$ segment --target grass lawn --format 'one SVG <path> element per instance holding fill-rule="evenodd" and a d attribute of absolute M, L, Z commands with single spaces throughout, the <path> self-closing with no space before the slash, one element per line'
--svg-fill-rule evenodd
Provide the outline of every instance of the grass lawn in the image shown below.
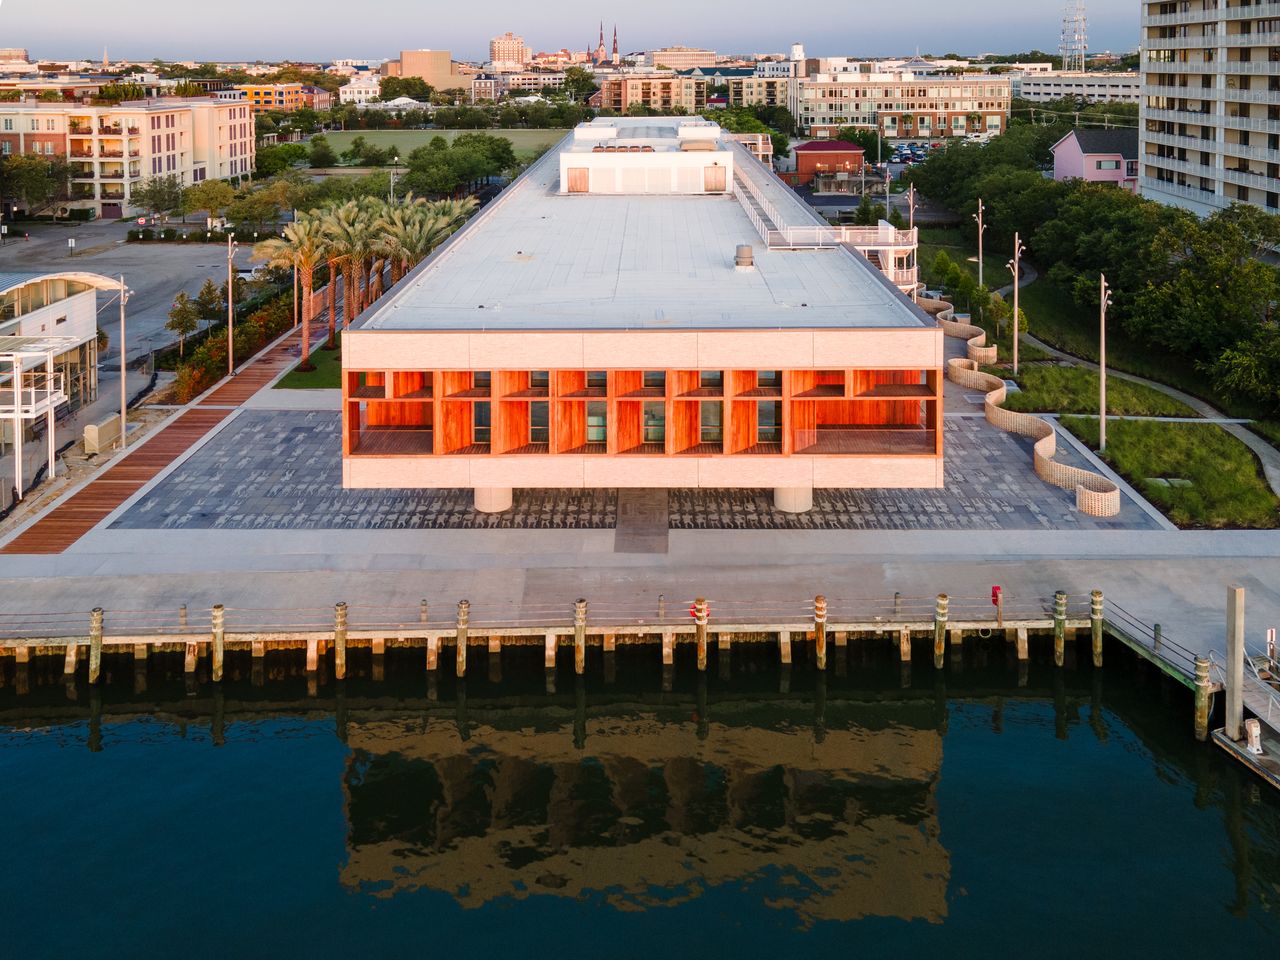
<path fill-rule="evenodd" d="M 1257 460 L 1246 446 L 1216 425 L 1141 421 L 1115 421 L 1108 424 L 1108 449 L 1102 457 L 1181 528 L 1274 528 L 1280 525 L 1280 501 L 1273 495 L 1262 476 Z M 1091 447 L 1097 448 L 1098 421 L 1064 416 L 1061 424 Z M 1191 487 L 1165 486 L 1149 482 L 1151 478 L 1191 480 Z"/>
<path fill-rule="evenodd" d="M 339 336 L 339 349 L 335 350 L 314 349 L 309 358 L 316 369 L 306 373 L 299 371 L 296 367 L 287 374 L 275 385 L 275 389 L 341 389 L 341 341 Z"/>
<path fill-rule="evenodd" d="M 937 253 L 944 252 L 955 262 L 967 270 L 976 278 L 978 274 L 977 261 L 969 262 L 968 257 L 976 257 L 976 224 L 973 229 L 955 228 L 920 227 L 919 238 L 918 262 L 921 268 L 921 278 L 928 286 L 933 286 L 932 265 Z M 995 255 L 988 248 L 984 253 L 984 281 L 989 288 L 994 290 L 1011 283 L 1013 277 L 1006 266 L 1007 257 Z"/>
<path fill-rule="evenodd" d="M 347 149 L 355 136 L 363 136 L 367 142 L 380 148 L 394 145 L 400 147 L 400 155 L 403 160 L 414 148 L 427 144 L 436 136 L 441 136 L 450 142 L 461 133 L 479 132 L 503 137 L 511 141 L 517 156 L 526 159 L 533 156 L 542 147 L 550 147 L 564 137 L 568 131 L 559 129 L 498 129 L 474 131 L 424 129 L 420 130 L 395 130 L 365 131 L 355 130 L 332 132 L 324 134 L 335 152 L 340 153 Z"/>
<path fill-rule="evenodd" d="M 1010 394 L 1004 406 L 1009 409 L 1028 412 L 1071 413 L 1097 414 L 1098 410 L 1099 374 L 1079 367 L 1064 367 L 1053 365 L 1022 366 L 1017 379 L 1022 392 Z M 1111 414 L 1142 416 L 1196 416 L 1195 412 L 1181 402 L 1147 386 L 1108 377 L 1108 410 Z M 1006 377 L 1010 377 L 1010 371 L 1001 369 L 991 371 Z"/>

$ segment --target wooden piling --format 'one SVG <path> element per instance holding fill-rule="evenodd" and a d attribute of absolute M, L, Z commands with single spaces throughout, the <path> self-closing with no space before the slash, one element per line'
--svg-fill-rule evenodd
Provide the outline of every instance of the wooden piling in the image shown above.
<path fill-rule="evenodd" d="M 602 638 L 602 648 L 604 653 L 608 654 L 616 652 L 616 634 L 610 633 L 605 633 Z"/>
<path fill-rule="evenodd" d="M 1024 663 L 1029 659 L 1028 629 L 1024 627 L 1018 627 L 1015 632 L 1016 654 L 1018 661 Z"/>
<path fill-rule="evenodd" d="M 846 648 L 848 644 L 848 631 L 835 631 L 833 636 L 834 646 L 838 649 Z"/>
<path fill-rule="evenodd" d="M 544 636 L 544 669 L 553 670 L 556 666 L 556 656 L 558 644 L 558 636 L 555 631 L 547 631 Z"/>
<path fill-rule="evenodd" d="M 425 598 L 420 601 L 420 624 L 427 624 L 429 621 L 429 607 L 428 602 Z"/>
<path fill-rule="evenodd" d="M 225 643 L 225 609 L 223 604 L 217 604 L 211 610 L 211 644 L 212 678 L 214 682 L 219 682 L 223 679 Z"/>
<path fill-rule="evenodd" d="M 501 651 L 501 636 L 494 634 L 490 634 L 487 639 L 487 653 L 492 656 L 500 655 Z"/>
<path fill-rule="evenodd" d="M 938 594 L 935 601 L 934 622 L 934 640 L 933 649 L 935 669 L 943 669 L 946 650 L 947 627 L 949 612 L 949 597 L 945 594 Z"/>
<path fill-rule="evenodd" d="M 665 629 L 662 634 L 661 647 L 662 665 L 671 667 L 674 663 L 674 632 Z"/>
<path fill-rule="evenodd" d="M 694 605 L 696 653 L 697 657 L 697 668 L 699 672 L 705 672 L 707 665 L 707 641 L 708 605 L 705 598 L 696 598 Z"/>
<path fill-rule="evenodd" d="M 791 634 L 789 631 L 779 631 L 779 647 L 780 663 L 785 666 L 789 666 L 792 662 L 792 657 Z"/>
<path fill-rule="evenodd" d="M 1103 665 L 1103 636 L 1104 614 L 1104 599 L 1102 590 L 1094 590 L 1091 594 L 1091 608 L 1090 613 L 1092 654 L 1094 667 L 1100 669 Z"/>
<path fill-rule="evenodd" d="M 1054 596 L 1053 619 L 1054 653 L 1055 666 L 1060 667 L 1064 665 L 1066 634 L 1067 597 L 1065 592 L 1057 591 Z"/>
<path fill-rule="evenodd" d="M 133 645 L 133 656 L 136 666 L 145 667 L 149 654 L 149 648 L 147 644 L 143 643 Z"/>
<path fill-rule="evenodd" d="M 459 678 L 465 677 L 467 664 L 467 653 L 469 626 L 469 600 L 458 601 L 455 631 L 456 645 L 455 676 Z"/>
<path fill-rule="evenodd" d="M 309 638 L 306 643 L 306 670 L 308 674 L 315 674 L 319 668 L 319 641 L 314 638 Z"/>
<path fill-rule="evenodd" d="M 900 661 L 904 663 L 910 663 L 911 659 L 911 640 L 910 629 L 905 626 L 899 627 L 899 651 Z"/>
<path fill-rule="evenodd" d="M 189 624 L 188 612 L 188 608 L 186 604 L 182 604 L 179 609 L 179 626 L 183 629 L 187 628 Z"/>
<path fill-rule="evenodd" d="M 19 664 L 26 664 L 30 662 L 30 647 L 23 645 L 15 648 L 15 661 Z"/>
<path fill-rule="evenodd" d="M 335 604 L 334 635 L 335 671 L 336 679 L 341 680 L 345 679 L 347 665 L 346 660 L 348 632 L 348 605 L 344 602 L 339 602 Z"/>
<path fill-rule="evenodd" d="M 574 657 L 575 675 L 580 676 L 585 674 L 586 643 L 587 600 L 581 597 L 574 604 Z"/>
<path fill-rule="evenodd" d="M 439 641 L 439 637 L 428 637 L 426 643 L 426 668 L 429 674 L 434 674 L 438 668 Z"/>
<path fill-rule="evenodd" d="M 102 607 L 95 607 L 91 613 L 89 663 L 89 682 L 94 685 L 99 681 L 101 672 L 102 641 L 104 613 Z"/>
<path fill-rule="evenodd" d="M 386 648 L 386 638 L 382 637 L 376 637 L 371 640 L 371 649 L 374 657 L 380 657 L 385 656 Z"/>
<path fill-rule="evenodd" d="M 186 643 L 184 655 L 184 674 L 189 677 L 193 675 L 196 671 L 199 655 L 199 643 L 192 641 Z"/>
<path fill-rule="evenodd" d="M 826 597 L 820 595 L 814 598 L 814 628 L 816 668 L 821 671 L 827 669 L 827 618 L 828 614 Z"/>
<path fill-rule="evenodd" d="M 1210 661 L 1208 657 L 1197 657 L 1195 661 L 1194 716 L 1194 730 L 1196 739 L 1202 742 L 1207 740 L 1210 714 L 1211 689 L 1210 672 Z"/>
<path fill-rule="evenodd" d="M 265 656 L 265 641 L 259 640 L 253 640 L 251 643 L 251 656 L 254 661 L 261 661 Z"/>
<path fill-rule="evenodd" d="M 78 644 L 74 643 L 68 643 L 65 650 L 64 671 L 64 675 L 71 677 L 75 675 L 77 669 L 78 649 Z"/>

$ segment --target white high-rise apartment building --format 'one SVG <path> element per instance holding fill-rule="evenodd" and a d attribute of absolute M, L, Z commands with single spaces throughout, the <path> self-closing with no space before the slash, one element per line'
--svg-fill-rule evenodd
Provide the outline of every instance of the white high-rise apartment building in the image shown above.
<path fill-rule="evenodd" d="M 1205 214 L 1237 202 L 1247 202 L 1280 213 L 1280 2 L 1243 3 L 1239 0 L 1180 0 L 1176 2 L 1144 2 L 1142 22 L 1142 98 L 1140 110 L 1140 190 L 1144 196 Z"/>

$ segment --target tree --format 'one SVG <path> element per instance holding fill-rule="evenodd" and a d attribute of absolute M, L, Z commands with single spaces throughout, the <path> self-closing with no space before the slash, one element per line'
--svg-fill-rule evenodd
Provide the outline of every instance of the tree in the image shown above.
<path fill-rule="evenodd" d="M 179 292 L 168 314 L 169 318 L 165 327 L 179 336 L 179 356 L 184 356 L 185 338 L 198 330 L 199 311 L 195 302 L 184 292 Z"/>
<path fill-rule="evenodd" d="M 1256 331 L 1251 337 L 1224 351 L 1213 364 L 1211 371 L 1216 389 L 1227 396 L 1242 398 L 1259 404 L 1267 411 L 1273 413 L 1280 411 L 1280 332 L 1274 324 Z"/>
<path fill-rule="evenodd" d="M 880 136 L 876 130 L 866 128 L 849 126 L 840 128 L 837 134 L 836 139 L 851 143 L 862 148 L 865 162 L 874 164 L 885 157 Z"/>
<path fill-rule="evenodd" d="M 94 98 L 95 102 L 112 104 L 127 101 L 134 101 L 146 99 L 147 94 L 146 90 L 142 85 L 135 83 L 117 83 L 101 86 Z"/>
<path fill-rule="evenodd" d="M 38 100 L 42 102 L 62 102 L 65 98 L 60 90 L 47 90 L 40 93 Z"/>
<path fill-rule="evenodd" d="M 181 179 L 176 175 L 154 176 L 134 186 L 131 191 L 132 202 L 154 216 L 177 209 L 182 205 L 183 190 Z"/>
<path fill-rule="evenodd" d="M 258 148 L 255 159 L 255 173 L 261 177 L 272 177 L 289 169 L 295 164 L 308 159 L 309 153 L 307 147 L 297 143 L 281 143 L 283 144 L 265 145 Z"/>
<path fill-rule="evenodd" d="M 310 349 L 310 325 L 312 313 L 314 269 L 323 261 L 325 240 L 323 226 L 317 218 L 308 217 L 286 226 L 283 238 L 270 238 L 254 247 L 254 259 L 265 260 L 270 267 L 278 269 L 297 269 L 302 293 L 301 314 L 302 326 L 300 370 L 306 372 L 316 369 L 309 359 Z"/>
<path fill-rule="evenodd" d="M 335 166 L 338 161 L 337 155 L 327 140 L 324 136 L 314 136 L 311 141 L 310 146 L 309 163 L 312 168 L 326 168 Z"/>
<path fill-rule="evenodd" d="M 565 71 L 565 77 L 562 89 L 573 101 L 585 100 L 599 89 L 592 72 L 582 67 L 576 66 L 570 66 Z"/>
<path fill-rule="evenodd" d="M 70 166 L 65 157 L 61 155 L 51 157 L 37 154 L 17 154 L 0 159 L 0 191 L 6 199 L 16 201 L 28 215 L 36 215 L 55 202 L 65 197 L 71 173 Z"/>
<path fill-rule="evenodd" d="M 218 285 L 211 279 L 206 279 L 193 302 L 196 308 L 199 319 L 204 322 L 206 328 L 223 317 L 226 311 L 226 304 Z"/>
<path fill-rule="evenodd" d="M 433 88 L 423 79 L 419 77 L 396 77 L 388 76 L 380 79 L 380 99 L 385 102 L 392 101 L 401 97 L 407 97 L 415 100 L 424 101 L 429 100 L 433 92 Z"/>
<path fill-rule="evenodd" d="M 235 192 L 231 185 L 222 180 L 204 180 L 185 189 L 182 196 L 182 208 L 185 213 L 206 211 L 210 219 L 217 219 L 235 201 Z"/>

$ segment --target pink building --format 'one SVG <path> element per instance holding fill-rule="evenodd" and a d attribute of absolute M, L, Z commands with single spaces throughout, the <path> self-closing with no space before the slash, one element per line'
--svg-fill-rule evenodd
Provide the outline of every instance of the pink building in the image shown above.
<path fill-rule="evenodd" d="M 1132 192 L 1137 192 L 1138 170 L 1138 133 L 1136 129 L 1101 130 L 1097 129 L 1074 129 L 1053 146 L 1054 180 L 1080 179 L 1091 182 L 1103 182 L 1114 183 Z"/>

